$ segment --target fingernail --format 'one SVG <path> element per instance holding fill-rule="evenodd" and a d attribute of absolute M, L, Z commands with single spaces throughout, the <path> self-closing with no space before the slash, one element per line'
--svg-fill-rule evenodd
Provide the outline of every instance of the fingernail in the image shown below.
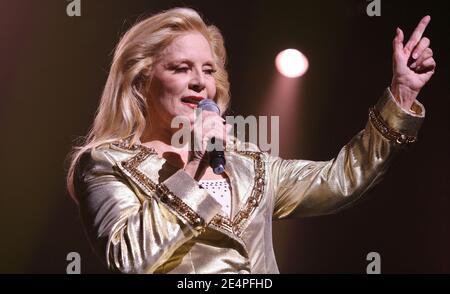
<path fill-rule="evenodd" d="M 415 52 L 412 57 L 415 59 L 417 59 L 418 55 L 416 52 Z"/>
<path fill-rule="evenodd" d="M 415 62 L 410 65 L 411 68 L 415 68 L 416 67 L 416 63 Z"/>

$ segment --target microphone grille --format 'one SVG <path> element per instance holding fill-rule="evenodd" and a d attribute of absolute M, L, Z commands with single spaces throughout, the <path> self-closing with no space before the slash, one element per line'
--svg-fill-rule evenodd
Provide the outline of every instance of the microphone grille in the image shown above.
<path fill-rule="evenodd" d="M 213 100 L 209 99 L 204 99 L 199 102 L 198 107 L 203 110 L 210 111 L 214 112 L 220 115 L 220 109 L 216 103 Z"/>

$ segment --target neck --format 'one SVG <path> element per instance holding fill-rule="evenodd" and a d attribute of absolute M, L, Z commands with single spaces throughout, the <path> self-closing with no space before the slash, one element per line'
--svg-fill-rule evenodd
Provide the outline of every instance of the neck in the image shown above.
<path fill-rule="evenodd" d="M 189 150 L 189 144 L 184 144 L 180 147 L 173 146 L 171 142 L 173 134 L 177 131 L 177 129 L 169 128 L 164 128 L 160 126 L 163 124 L 155 122 L 155 123 L 150 124 L 154 127 L 147 126 L 144 130 L 143 134 L 140 139 L 142 145 L 154 148 L 159 155 L 167 160 L 171 164 L 177 166 L 181 168 L 184 167 L 188 160 Z"/>

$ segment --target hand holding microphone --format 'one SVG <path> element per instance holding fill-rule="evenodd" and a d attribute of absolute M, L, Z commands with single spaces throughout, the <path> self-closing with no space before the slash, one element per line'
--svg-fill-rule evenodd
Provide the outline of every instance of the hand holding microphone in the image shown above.
<path fill-rule="evenodd" d="M 225 125 L 225 120 L 220 115 L 220 109 L 214 101 L 210 99 L 204 99 L 198 103 L 198 108 L 202 110 L 201 115 L 201 121 L 197 120 L 194 124 L 194 141 L 202 144 L 194 144 L 195 148 L 191 152 L 188 164 L 191 174 L 193 173 L 192 169 L 198 169 L 202 170 L 206 168 L 205 164 L 201 164 L 209 156 L 209 160 L 206 164 L 212 168 L 214 173 L 219 174 L 224 173 L 225 164 L 224 149 L 226 142 L 226 134 L 230 131 L 231 127 L 230 125 Z M 198 176 L 203 173 L 196 170 L 194 178 L 198 178 Z M 221 146 L 221 149 L 211 149 L 215 146 Z M 206 157 L 207 151 L 209 151 L 207 156 Z"/>
<path fill-rule="evenodd" d="M 220 174 L 224 172 L 226 162 L 223 149 L 221 150 L 216 150 L 215 148 L 210 151 L 210 165 L 213 170 L 214 174 Z M 198 107 L 203 110 L 213 112 L 220 116 L 220 109 L 214 101 L 210 99 L 205 99 L 199 102 Z M 218 140 L 219 146 L 227 141 L 222 139 L 220 140 L 214 136 L 212 137 L 210 142 L 214 145 Z M 212 148 L 207 148 L 210 149 Z"/>

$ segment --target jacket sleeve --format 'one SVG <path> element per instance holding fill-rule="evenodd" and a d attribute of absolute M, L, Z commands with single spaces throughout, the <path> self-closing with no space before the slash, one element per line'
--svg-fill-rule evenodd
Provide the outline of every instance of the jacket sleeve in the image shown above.
<path fill-rule="evenodd" d="M 153 273 L 159 266 L 167 261 L 179 247 L 192 238 L 200 234 L 207 224 L 220 209 L 221 205 L 203 189 L 199 187 L 197 182 L 181 169 L 158 185 L 154 197 L 144 196 L 136 187 L 127 182 L 106 150 L 95 149 L 84 153 L 80 160 L 75 173 L 75 190 L 79 201 L 80 211 L 86 231 L 91 243 L 101 257 L 107 264 L 110 269 L 126 273 Z"/>
<path fill-rule="evenodd" d="M 375 106 L 370 109 L 368 121 L 365 128 L 350 140 L 340 151 L 336 157 L 328 161 L 284 160 L 278 157 L 269 157 L 269 167 L 274 189 L 274 219 L 293 217 L 311 216 L 335 213 L 349 206 L 357 200 L 380 180 L 385 173 L 392 160 L 399 151 L 416 140 L 418 131 L 424 118 L 425 112 L 423 105 L 416 101 L 410 111 L 403 111 L 388 88 Z"/>

